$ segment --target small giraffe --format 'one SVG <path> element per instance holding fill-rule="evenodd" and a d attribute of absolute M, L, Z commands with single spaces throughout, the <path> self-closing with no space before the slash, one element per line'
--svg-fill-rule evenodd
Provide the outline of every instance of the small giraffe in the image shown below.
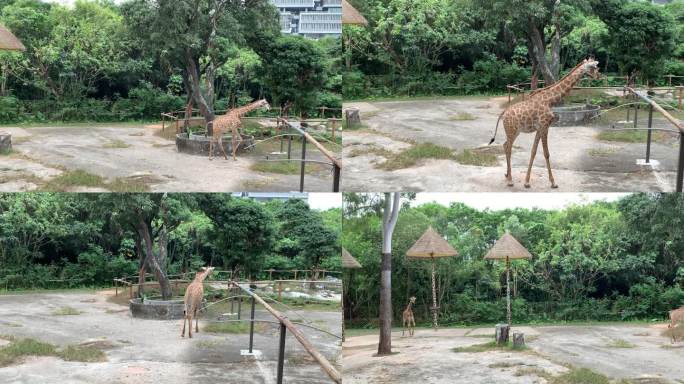
<path fill-rule="evenodd" d="M 539 141 L 542 141 L 545 158 L 552 189 L 558 187 L 554 180 L 549 159 L 548 138 L 549 127 L 555 118 L 551 107 L 559 103 L 584 76 L 588 74 L 595 79 L 599 78 L 598 61 L 586 59 L 579 64 L 566 76 L 554 84 L 534 91 L 528 99 L 509 107 L 501 113 L 497 122 L 494 135 L 489 144 L 494 142 L 498 129 L 499 121 L 503 120 L 507 139 L 503 146 L 506 154 L 507 166 L 506 180 L 509 187 L 513 185 L 511 166 L 511 159 L 513 144 L 520 132 L 536 132 L 524 186 L 529 189 L 530 175 Z"/>
<path fill-rule="evenodd" d="M 203 298 L 204 291 L 203 282 L 208 275 L 214 270 L 214 267 L 203 267 L 202 270 L 197 273 L 192 283 L 187 286 L 184 297 L 184 322 L 181 337 L 185 337 L 185 332 L 186 320 L 188 324 L 188 334 L 189 338 L 192 338 L 192 319 L 195 318 L 196 324 L 196 332 L 199 333 L 198 322 L 198 314 Z"/>
<path fill-rule="evenodd" d="M 405 310 L 403 311 L 402 316 L 403 327 L 402 332 L 403 337 L 408 324 L 408 330 L 409 336 L 413 336 L 414 334 L 415 321 L 414 316 L 412 309 L 412 305 L 415 304 L 416 298 L 411 296 L 409 302 Z"/>
<path fill-rule="evenodd" d="M 670 322 L 667 328 L 671 330 L 671 343 L 675 343 L 676 341 L 675 329 L 680 323 L 680 327 L 684 327 L 684 312 L 684 307 L 680 307 L 680 308 L 673 310 L 669 312 Z"/>
<path fill-rule="evenodd" d="M 241 135 L 239 131 L 242 124 L 241 117 L 255 109 L 262 108 L 270 111 L 270 105 L 264 98 L 242 107 L 236 108 L 223 115 L 217 117 L 213 122 L 213 133 L 210 142 L 209 155 L 209 159 L 213 161 L 213 146 L 215 141 L 220 147 L 225 159 L 228 160 L 222 141 L 222 137 L 225 132 L 231 130 L 232 150 L 232 156 L 234 161 L 236 161 L 236 153 L 239 146 L 242 141 Z"/>

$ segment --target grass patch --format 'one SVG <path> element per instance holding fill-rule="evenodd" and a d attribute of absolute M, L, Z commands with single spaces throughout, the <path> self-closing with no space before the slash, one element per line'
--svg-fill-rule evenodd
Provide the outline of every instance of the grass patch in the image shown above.
<path fill-rule="evenodd" d="M 301 168 L 300 162 L 296 161 L 272 161 L 267 162 L 260 162 L 250 165 L 251 170 L 259 172 L 292 175 L 300 174 Z M 305 164 L 305 173 L 310 174 L 320 170 L 320 165 L 316 164 Z"/>
<path fill-rule="evenodd" d="M 517 370 L 514 374 L 514 376 L 520 377 L 521 376 L 535 376 L 546 379 L 548 383 L 548 379 L 552 376 L 541 368 L 533 367 L 525 367 Z"/>
<path fill-rule="evenodd" d="M 250 329 L 250 322 L 214 322 L 208 324 L 203 327 L 203 332 L 214 333 L 221 333 L 236 334 L 249 333 Z M 254 327 L 255 331 L 260 332 L 265 330 L 265 324 L 255 322 Z"/>
<path fill-rule="evenodd" d="M 13 154 L 17 152 L 16 151 L 10 148 L 11 149 L 7 149 L 5 148 L 0 150 L 0 155 L 3 156 L 8 156 Z"/>
<path fill-rule="evenodd" d="M 617 148 L 592 148 L 587 151 L 590 156 L 595 157 L 607 157 L 617 152 Z"/>
<path fill-rule="evenodd" d="M 637 346 L 625 340 L 620 339 L 616 339 L 614 340 L 613 340 L 605 346 L 612 348 L 634 348 Z"/>
<path fill-rule="evenodd" d="M 471 353 L 484 352 L 493 350 L 508 351 L 521 351 L 527 349 L 527 347 L 522 347 L 514 348 L 512 342 L 509 342 L 499 347 L 494 340 L 486 343 L 453 348 L 452 351 L 458 353 Z"/>
<path fill-rule="evenodd" d="M 498 363 L 493 363 L 487 366 L 490 368 L 508 368 L 516 366 L 524 365 L 524 363 L 520 362 L 496 362 Z"/>
<path fill-rule="evenodd" d="M 24 339 L 12 342 L 9 346 L 0 349 L 0 367 L 4 367 L 15 363 L 24 356 L 52 356 L 56 355 L 56 349 L 54 345 L 48 343 L 44 343 L 33 339 Z"/>
<path fill-rule="evenodd" d="M 66 171 L 60 175 L 49 181 L 40 188 L 45 191 L 56 192 L 66 192 L 71 187 L 79 186 L 92 187 L 104 187 L 104 181 L 102 177 L 97 175 L 92 174 L 83 170 L 75 170 L 71 171 Z"/>
<path fill-rule="evenodd" d="M 210 349 L 214 348 L 219 345 L 219 341 L 213 340 L 203 340 L 196 343 L 196 347 L 203 349 Z"/>
<path fill-rule="evenodd" d="M 422 159 L 454 159 L 453 153 L 451 149 L 430 143 L 420 143 L 422 144 L 417 144 L 401 152 L 390 155 L 384 163 L 378 165 L 377 168 L 388 170 L 395 170 L 407 168 L 414 166 Z"/>
<path fill-rule="evenodd" d="M 610 380 L 605 376 L 585 368 L 575 368 L 557 377 L 553 377 L 548 380 L 548 384 L 609 384 Z"/>
<path fill-rule="evenodd" d="M 104 352 L 97 348 L 92 346 L 68 346 L 62 350 L 57 353 L 59 357 L 66 361 L 89 362 L 98 362 L 107 361 L 106 356 Z"/>
<path fill-rule="evenodd" d="M 645 143 L 647 140 L 647 131 L 624 130 L 626 131 L 618 130 L 606 130 L 601 132 L 596 136 L 598 140 L 618 142 L 635 143 Z M 652 131 L 652 141 L 663 141 L 665 137 L 664 132 L 656 131 Z"/>
<path fill-rule="evenodd" d="M 454 158 L 458 163 L 466 165 L 485 166 L 497 166 L 498 162 L 497 157 L 493 154 L 489 153 L 485 153 L 475 152 L 471 150 L 465 149 L 465 150 L 454 157 Z"/>
<path fill-rule="evenodd" d="M 460 112 L 455 115 L 450 116 L 447 120 L 454 121 L 468 121 L 475 120 L 478 118 L 475 116 L 467 112 Z"/>
<path fill-rule="evenodd" d="M 79 315 L 83 313 L 83 312 L 76 309 L 68 306 L 64 306 L 52 312 L 52 315 L 58 316 L 71 315 Z"/>
<path fill-rule="evenodd" d="M 150 189 L 146 180 L 139 178 L 116 178 L 105 186 L 108 189 L 112 192 L 146 192 L 150 190 Z"/>
<path fill-rule="evenodd" d="M 113 140 L 105 144 L 101 147 L 109 149 L 127 148 L 131 146 L 131 145 L 121 140 L 116 139 L 118 140 Z"/>

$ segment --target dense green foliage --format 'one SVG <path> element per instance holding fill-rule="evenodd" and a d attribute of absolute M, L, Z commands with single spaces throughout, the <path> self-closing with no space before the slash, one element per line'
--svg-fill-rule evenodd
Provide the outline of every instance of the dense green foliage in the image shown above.
<path fill-rule="evenodd" d="M 414 312 L 418 322 L 428 322 L 431 304 L 430 263 L 426 260 L 407 260 L 405 252 L 431 224 L 459 253 L 459 257 L 437 259 L 438 301 L 441 323 L 458 324 L 492 323 L 505 320 L 505 263 L 483 260 L 485 253 L 506 230 L 516 237 L 534 256 L 531 260 L 512 261 L 513 320 L 517 322 L 591 320 L 661 319 L 667 317 L 667 312 L 684 304 L 684 196 L 676 194 L 635 194 L 613 203 L 600 202 L 574 206 L 555 211 L 520 209 L 497 211 L 479 211 L 462 204 L 453 204 L 448 207 L 432 203 L 413 207 L 404 204 L 394 233 L 392 291 L 394 317 L 398 322 L 410 296 L 417 296 Z M 346 211 L 341 244 L 364 266 L 352 272 L 345 298 L 346 317 L 354 326 L 376 325 L 378 313 L 380 268 L 381 220 L 376 211 Z M 348 195 L 348 207 L 358 205 L 358 199 Z"/>
<path fill-rule="evenodd" d="M 113 278 L 137 274 L 144 252 L 145 243 L 136 227 L 140 219 L 149 226 L 149 234 L 154 241 L 150 243 L 164 273 L 171 274 L 197 270 L 202 266 L 210 264 L 224 270 L 239 270 L 243 276 L 266 277 L 258 274 L 265 269 L 309 269 L 317 267 L 339 269 L 338 238 L 341 226 L 339 209 L 322 212 L 310 210 L 305 202 L 297 200 L 258 202 L 225 194 L 69 194 L 23 193 L 19 194 L 0 194 L 0 289 L 51 287 L 98 286 L 111 284 Z"/>
<path fill-rule="evenodd" d="M 315 113 L 317 106 L 340 107 L 340 101 L 339 61 L 340 49 L 338 39 L 313 40 L 297 37 L 286 38 L 295 48 L 283 46 L 279 30 L 278 11 L 268 0 L 234 1 L 127 0 L 119 3 L 108 0 L 77 0 L 72 7 L 39 0 L 10 0 L 0 2 L 0 23 L 8 27 L 26 46 L 26 52 L 0 52 L 0 123 L 59 121 L 114 121 L 159 119 L 159 113 L 182 109 L 188 101 L 188 93 L 193 89 L 202 94 L 211 111 L 246 103 L 265 96 L 276 105 L 290 101 L 296 104 L 297 111 Z M 272 69 L 298 71 L 304 62 L 315 72 L 308 83 L 280 77 L 280 83 L 272 80 L 280 75 Z M 274 57 L 274 51 L 285 57 Z M 195 64 L 194 72 L 187 63 Z M 195 101 L 194 108 L 202 107 Z M 293 65 L 295 59 L 302 61 Z"/>
<path fill-rule="evenodd" d="M 567 0 L 561 1 L 532 0 L 350 0 L 368 21 L 368 26 L 344 26 L 346 72 L 343 93 L 345 99 L 396 96 L 501 93 L 506 91 L 505 84 L 529 82 L 534 71 L 540 80 L 553 81 L 586 57 L 593 56 L 600 61 L 602 73 L 623 76 L 638 72 L 640 82 L 663 84 L 668 81 L 662 76 L 669 74 L 684 75 L 684 0 L 676 0 L 666 5 L 658 5 L 642 0 Z"/>

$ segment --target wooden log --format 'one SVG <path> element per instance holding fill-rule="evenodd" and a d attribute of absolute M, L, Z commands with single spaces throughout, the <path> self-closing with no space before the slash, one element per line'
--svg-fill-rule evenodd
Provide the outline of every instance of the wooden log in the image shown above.
<path fill-rule="evenodd" d="M 497 345 L 503 345 L 509 342 L 509 334 L 510 328 L 508 324 L 497 324 L 496 326 L 495 333 L 495 337 Z"/>
<path fill-rule="evenodd" d="M 0 131 L 0 153 L 9 153 L 12 149 L 11 138 L 11 134 L 7 132 Z"/>
<path fill-rule="evenodd" d="M 347 125 L 347 128 L 352 128 L 357 127 L 361 125 L 360 110 L 357 108 L 350 108 L 345 110 L 345 117 Z"/>
<path fill-rule="evenodd" d="M 515 349 L 520 348 L 524 348 L 525 346 L 524 333 L 518 332 L 514 332 L 512 335 L 513 344 L 513 348 Z"/>

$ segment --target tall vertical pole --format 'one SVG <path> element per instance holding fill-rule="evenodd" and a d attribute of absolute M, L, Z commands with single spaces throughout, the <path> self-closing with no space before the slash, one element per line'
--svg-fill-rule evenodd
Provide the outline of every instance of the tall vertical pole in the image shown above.
<path fill-rule="evenodd" d="M 650 154 L 652 135 L 652 129 L 651 131 L 652 126 L 653 110 L 653 106 L 649 105 L 648 125 L 647 140 L 646 157 L 645 161 L 647 164 L 650 163 Z"/>
<path fill-rule="evenodd" d="M 253 341 L 254 331 L 255 309 L 255 299 L 253 295 L 251 298 L 251 309 L 250 328 L 249 349 L 249 353 L 251 354 L 253 350 Z"/>
<path fill-rule="evenodd" d="M 682 192 L 683 188 L 684 178 L 684 133 L 680 133 L 680 146 L 678 166 L 676 186 L 676 192 Z"/>
<path fill-rule="evenodd" d="M 339 193 L 340 181 L 340 174 L 341 170 L 340 168 L 337 164 L 333 164 L 333 192 L 337 193 L 338 191 Z"/>
<path fill-rule="evenodd" d="M 509 257 L 506 257 L 506 272 L 507 294 L 507 322 L 509 327 L 509 331 L 512 324 L 511 317 L 511 310 L 510 289 L 510 261 Z"/>
<path fill-rule="evenodd" d="M 300 178 L 300 192 L 304 192 L 304 185 L 305 169 L 306 161 L 305 163 L 306 155 L 306 139 L 303 134 L 301 137 L 302 139 L 302 155 L 301 159 Z"/>
<path fill-rule="evenodd" d="M 433 327 L 436 331 L 437 327 L 437 311 L 436 288 L 436 282 L 435 261 L 433 257 L 432 260 L 432 297 L 433 305 L 432 309 L 433 313 Z"/>
<path fill-rule="evenodd" d="M 637 128 L 638 118 L 638 110 L 639 104 L 635 104 L 634 117 L 634 128 Z"/>
<path fill-rule="evenodd" d="M 279 353 L 278 357 L 277 376 L 277 384 L 282 384 L 283 380 L 284 353 L 285 353 L 286 330 L 287 330 L 286 326 L 282 323 L 280 323 L 280 334 Z"/>
<path fill-rule="evenodd" d="M 291 153 L 292 139 L 292 135 L 290 134 L 288 134 L 288 140 L 287 155 L 287 159 L 290 160 L 291 158 Z"/>

